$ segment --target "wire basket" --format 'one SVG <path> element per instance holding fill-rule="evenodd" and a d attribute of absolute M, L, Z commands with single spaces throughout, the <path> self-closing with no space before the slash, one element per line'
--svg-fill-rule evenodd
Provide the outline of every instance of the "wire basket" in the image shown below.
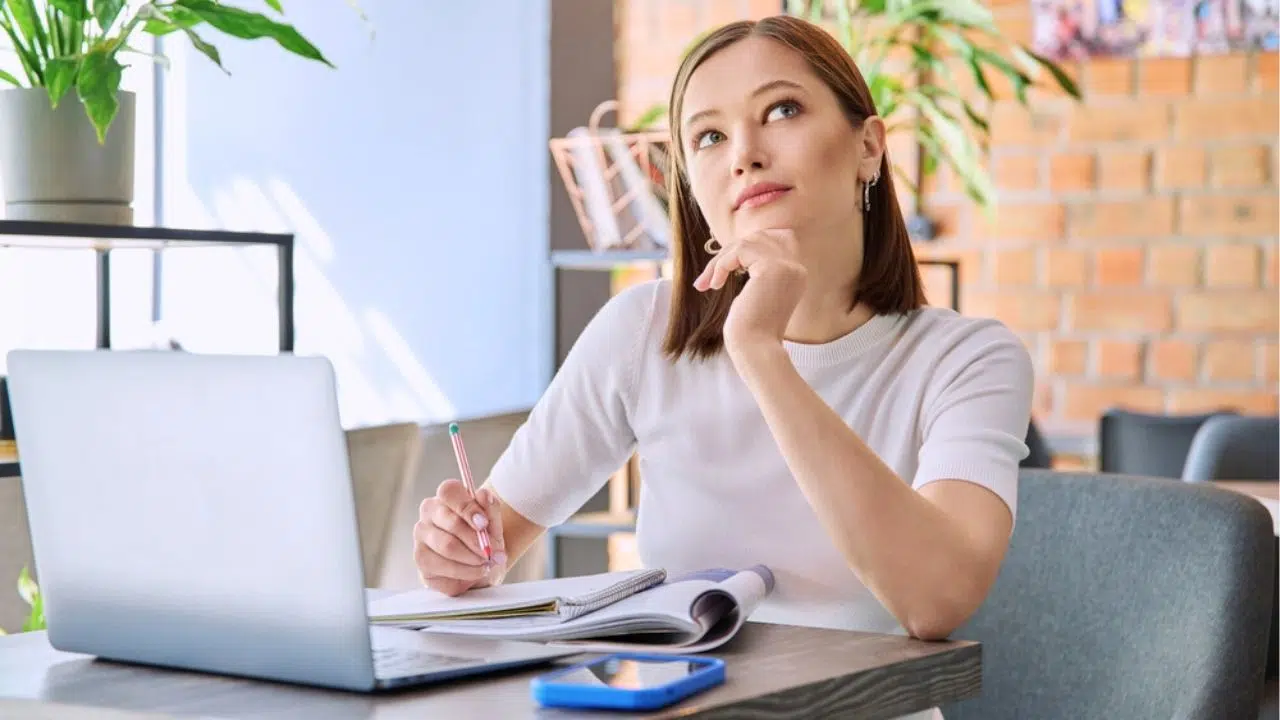
<path fill-rule="evenodd" d="M 597 105 L 585 127 L 574 128 L 566 137 L 550 139 L 549 146 L 589 247 L 594 251 L 625 250 L 641 251 L 666 250 L 670 245 L 670 226 L 666 178 L 670 170 L 669 153 L 670 137 L 667 131 L 622 132 L 616 128 L 599 128 L 601 117 L 617 110 L 617 101 L 610 100 Z"/>

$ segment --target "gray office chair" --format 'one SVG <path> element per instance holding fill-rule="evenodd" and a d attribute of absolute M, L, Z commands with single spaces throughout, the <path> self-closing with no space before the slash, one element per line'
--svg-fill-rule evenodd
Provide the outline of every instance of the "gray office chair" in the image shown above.
<path fill-rule="evenodd" d="M 1219 412 L 1190 415 L 1168 415 L 1148 414 L 1120 409 L 1110 409 L 1099 420 L 1098 454 L 1100 472 L 1164 478 L 1181 478 L 1184 465 L 1194 436 L 1206 420 L 1222 414 L 1235 414 L 1228 410 Z"/>
<path fill-rule="evenodd" d="M 942 708 L 946 720 L 1025 718 L 1227 719 L 1256 717 L 1262 692 L 1267 637 L 1257 631 L 1267 619 L 1275 575 L 1274 538 L 1271 517 L 1261 504 L 1219 488 L 1162 479 L 1028 470 L 1021 472 L 1018 515 L 1011 546 L 993 591 L 978 612 L 953 637 L 983 642 L 983 687 L 979 697 Z"/>
<path fill-rule="evenodd" d="M 1254 480 L 1275 481 L 1280 478 L 1280 417 L 1240 416 L 1225 415 L 1209 418 L 1194 436 L 1181 477 L 1187 482 L 1198 482 L 1218 480 Z"/>

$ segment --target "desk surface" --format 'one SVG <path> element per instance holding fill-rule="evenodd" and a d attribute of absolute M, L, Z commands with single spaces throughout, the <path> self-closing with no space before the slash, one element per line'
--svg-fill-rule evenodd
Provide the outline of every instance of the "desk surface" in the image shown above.
<path fill-rule="evenodd" d="M 529 679 L 550 669 L 548 665 L 492 677 L 382 695 L 365 695 L 112 663 L 53 650 L 42 632 L 0 637 L 0 716 L 17 719 L 74 720 L 85 716 L 84 706 L 107 710 L 165 714 L 171 717 L 212 716 L 227 718 L 334 720 L 452 718 L 591 717 L 587 714 L 540 711 L 530 698 Z M 756 718 L 835 717 L 893 717 L 975 696 L 981 688 L 981 647 L 966 641 L 926 642 L 899 636 L 763 624 L 748 622 L 738 637 L 712 655 L 726 660 L 727 683 L 656 715 L 634 717 L 749 716 Z"/>

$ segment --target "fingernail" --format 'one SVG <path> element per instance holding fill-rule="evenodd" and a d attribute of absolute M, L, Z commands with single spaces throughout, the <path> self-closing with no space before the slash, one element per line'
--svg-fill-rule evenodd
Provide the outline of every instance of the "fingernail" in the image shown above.
<path fill-rule="evenodd" d="M 477 513 L 472 516 L 472 524 L 478 529 L 484 529 L 488 524 L 487 517 L 481 513 Z"/>
<path fill-rule="evenodd" d="M 499 551 L 494 553 L 493 558 L 493 563 L 498 566 L 505 566 L 507 561 L 507 555 L 503 551 Z"/>

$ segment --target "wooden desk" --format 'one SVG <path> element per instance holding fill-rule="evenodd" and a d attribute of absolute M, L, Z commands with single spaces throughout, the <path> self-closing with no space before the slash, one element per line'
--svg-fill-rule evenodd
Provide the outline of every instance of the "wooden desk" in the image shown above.
<path fill-rule="evenodd" d="M 562 713 L 538 709 L 531 699 L 528 680 L 551 666 L 384 695 L 366 695 L 113 663 L 51 649 L 44 632 L 0 636 L 0 716 L 13 719 L 74 720 L 85 717 L 84 706 L 103 710 L 166 714 L 170 717 L 210 716 L 262 720 L 305 718 L 312 720 L 462 718 L 597 717 L 587 713 Z M 889 718 L 975 696 L 981 688 L 981 646 L 968 641 L 926 642 L 898 636 L 749 623 L 731 643 L 710 654 L 726 660 L 727 683 L 656 715 L 627 717 L 711 717 L 798 718 L 839 717 Z"/>
<path fill-rule="evenodd" d="M 11 440 L 0 440 L 0 478 L 7 477 L 15 477 L 19 475 L 18 457 L 15 443 Z"/>

